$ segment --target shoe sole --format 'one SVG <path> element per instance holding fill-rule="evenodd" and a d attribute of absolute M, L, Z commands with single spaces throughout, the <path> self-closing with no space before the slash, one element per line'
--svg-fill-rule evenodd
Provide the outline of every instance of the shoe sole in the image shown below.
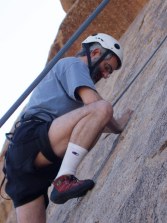
<path fill-rule="evenodd" d="M 58 204 L 63 204 L 70 199 L 75 198 L 81 197 L 85 195 L 86 195 L 86 193 L 94 187 L 95 183 L 92 181 L 93 182 L 89 182 L 89 186 L 88 184 L 88 182 L 86 186 L 82 185 L 81 187 L 77 187 L 77 191 L 76 188 L 69 190 L 71 191 L 61 193 L 57 192 L 54 188 L 53 191 L 51 193 L 50 199 L 53 203 Z"/>

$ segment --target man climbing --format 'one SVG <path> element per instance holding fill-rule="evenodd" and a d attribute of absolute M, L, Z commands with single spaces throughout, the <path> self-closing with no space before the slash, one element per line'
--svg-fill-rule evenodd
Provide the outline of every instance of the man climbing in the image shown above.
<path fill-rule="evenodd" d="M 10 140 L 10 144 L 6 156 L 6 165 L 4 169 L 7 177 L 6 192 L 12 199 L 16 208 L 18 222 L 29 222 L 34 223 L 38 222 L 42 223 L 46 221 L 45 210 L 48 204 L 48 198 L 47 191 L 52 181 L 53 189 L 50 197 L 51 201 L 57 204 L 64 204 L 67 200 L 85 195 L 87 191 L 93 189 L 94 183 L 91 179 L 83 180 L 78 180 L 75 175 L 79 164 L 88 152 L 95 144 L 102 132 L 107 131 L 118 134 L 122 132 L 132 112 L 128 109 L 119 120 L 115 120 L 113 116 L 113 109 L 111 104 L 103 99 L 96 90 L 95 83 L 102 78 L 108 78 L 113 71 L 118 69 L 122 66 L 123 54 L 122 49 L 118 41 L 106 34 L 100 33 L 95 35 L 90 36 L 82 42 L 82 50 L 74 57 L 63 58 L 51 69 L 47 75 L 34 90 L 20 120 L 16 123 L 16 127 L 14 133 L 7 135 Z"/>

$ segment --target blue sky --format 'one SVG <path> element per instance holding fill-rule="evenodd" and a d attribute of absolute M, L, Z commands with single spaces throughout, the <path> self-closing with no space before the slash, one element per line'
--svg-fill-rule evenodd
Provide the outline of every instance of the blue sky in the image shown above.
<path fill-rule="evenodd" d="M 1 118 L 17 99 L 39 74 L 43 69 L 45 65 L 51 44 L 52 44 L 56 36 L 59 26 L 64 18 L 65 17 L 65 13 L 62 8 L 59 0 L 30 0 L 26 1 L 20 0 L 0 0 L 0 29 L 1 33 L 0 38 L 0 106 L 0 116 Z M 4 134 L 9 131 L 12 124 L 20 112 L 26 101 L 19 107 L 19 108 L 0 129 L 0 151 L 4 142 L 5 138 Z"/>

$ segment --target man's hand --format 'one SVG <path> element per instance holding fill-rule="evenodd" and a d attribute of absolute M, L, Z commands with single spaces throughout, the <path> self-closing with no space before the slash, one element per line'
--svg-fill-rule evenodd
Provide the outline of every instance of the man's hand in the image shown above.
<path fill-rule="evenodd" d="M 127 111 L 123 113 L 121 117 L 118 119 L 117 120 L 117 121 L 119 124 L 121 132 L 123 131 L 129 120 L 133 112 L 132 110 L 128 109 Z"/>
<path fill-rule="evenodd" d="M 120 134 L 123 130 L 128 122 L 133 112 L 132 110 L 128 109 L 127 111 L 123 113 L 121 117 L 119 119 L 115 120 L 114 117 L 112 119 L 108 124 L 104 130 L 103 132 L 106 133 L 111 133 Z"/>

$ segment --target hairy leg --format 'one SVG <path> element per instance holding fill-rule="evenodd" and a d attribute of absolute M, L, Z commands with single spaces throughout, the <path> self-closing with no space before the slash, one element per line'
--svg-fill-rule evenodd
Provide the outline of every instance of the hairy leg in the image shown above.
<path fill-rule="evenodd" d="M 113 114 L 113 110 L 112 109 L 111 104 L 105 101 L 101 100 L 90 104 L 78 109 L 72 111 L 54 120 L 52 123 L 48 133 L 50 142 L 53 150 L 56 155 L 60 157 L 63 157 L 66 151 L 68 143 L 71 142 L 80 146 L 88 150 L 90 150 L 97 141 L 101 134 L 104 128 L 111 118 Z M 36 159 L 35 163 L 38 167 L 47 165 L 52 163 L 44 157 L 40 151 Z"/>
<path fill-rule="evenodd" d="M 83 107 L 75 110 L 64 115 L 54 120 L 51 125 L 48 134 L 52 149 L 57 156 L 63 157 L 66 151 L 68 143 L 71 142 L 80 146 L 88 150 L 90 150 L 92 146 L 96 141 L 102 131 L 106 125 L 112 117 L 113 112 L 110 103 L 101 100 L 90 104 Z M 16 211 L 17 215 L 18 223 L 46 223 L 46 218 L 45 205 L 43 195 L 33 201 L 26 204 L 17 208 Z M 51 163 L 40 153 L 36 156 L 35 164 L 40 167 Z"/>
<path fill-rule="evenodd" d="M 110 103 L 103 101 L 97 101 L 97 102 L 87 105 L 79 109 L 77 109 L 62 116 L 54 120 L 49 130 L 49 137 L 51 145 L 53 150 L 57 156 L 63 157 L 67 147 L 69 141 L 82 147 L 88 150 L 91 149 L 92 144 L 94 144 L 97 139 L 104 128 L 111 118 L 113 113 Z"/>
<path fill-rule="evenodd" d="M 21 206 L 16 208 L 17 220 L 18 223 L 46 223 L 46 216 L 45 205 L 44 198 L 45 197 L 41 196 L 40 197 L 34 200 L 33 201 Z"/>

